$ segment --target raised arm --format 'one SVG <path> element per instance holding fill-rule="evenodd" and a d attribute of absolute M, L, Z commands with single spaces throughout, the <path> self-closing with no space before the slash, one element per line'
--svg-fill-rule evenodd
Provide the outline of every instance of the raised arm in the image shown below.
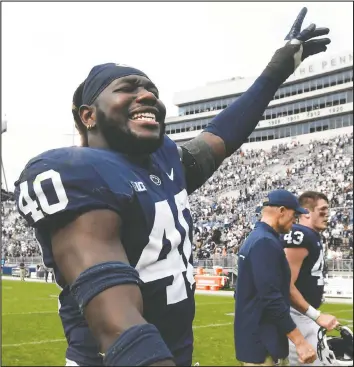
<path fill-rule="evenodd" d="M 101 352 L 105 354 L 105 365 L 129 365 L 174 366 L 172 355 L 165 344 L 155 326 L 148 324 L 142 315 L 143 309 L 143 302 L 141 292 L 139 287 L 140 281 L 137 271 L 129 265 L 128 259 L 120 239 L 121 220 L 118 214 L 109 210 L 94 210 L 81 215 L 75 220 L 52 234 L 52 248 L 54 259 L 70 288 L 82 311 L 94 336 L 98 340 Z"/>
<path fill-rule="evenodd" d="M 262 115 L 278 89 L 295 70 L 306 57 L 325 51 L 330 42 L 329 38 L 317 39 L 311 39 L 329 33 L 329 28 L 317 28 L 313 23 L 301 32 L 301 28 L 307 9 L 303 7 L 286 38 L 287 42 L 285 46 L 277 50 L 266 68 L 249 89 L 233 103 L 215 117 L 199 136 L 185 143 L 180 149 L 181 158 L 185 168 L 188 193 L 192 192 L 204 184 L 220 165 L 224 159 L 239 149 L 256 127 Z"/>

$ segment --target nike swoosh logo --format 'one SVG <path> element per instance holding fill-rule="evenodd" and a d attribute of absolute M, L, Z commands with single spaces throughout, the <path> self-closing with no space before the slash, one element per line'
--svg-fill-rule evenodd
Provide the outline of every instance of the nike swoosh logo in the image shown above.
<path fill-rule="evenodd" d="M 170 174 L 166 173 L 170 180 L 173 181 L 174 177 L 174 172 L 172 167 L 171 172 Z"/>

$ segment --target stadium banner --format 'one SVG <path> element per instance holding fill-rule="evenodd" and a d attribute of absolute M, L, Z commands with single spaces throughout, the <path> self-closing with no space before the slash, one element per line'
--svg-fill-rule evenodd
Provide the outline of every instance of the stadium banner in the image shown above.
<path fill-rule="evenodd" d="M 327 299 L 332 297 L 337 298 L 349 298 L 353 299 L 353 279 L 344 278 L 340 277 L 336 277 L 334 278 L 329 278 L 325 279 L 324 295 Z"/>
<path fill-rule="evenodd" d="M 344 67 L 353 66 L 353 51 L 347 50 L 336 54 L 332 54 L 326 55 L 321 59 L 313 60 L 308 59 L 298 67 L 292 75 L 288 78 L 287 82 L 305 78 L 311 77 L 315 75 L 319 75 L 340 69 Z"/>
<path fill-rule="evenodd" d="M 288 124 L 296 122 L 321 118 L 337 114 L 340 114 L 353 111 L 353 102 L 344 104 L 325 108 L 302 113 L 296 114 L 289 116 L 277 118 L 274 119 L 261 121 L 257 126 L 259 128 L 271 127 Z"/>
<path fill-rule="evenodd" d="M 336 106 L 328 107 L 324 108 L 296 114 L 284 117 L 274 118 L 276 119 L 264 120 L 260 121 L 256 127 L 256 130 L 265 128 L 296 124 L 296 123 L 314 120 L 327 117 L 329 118 L 338 115 L 344 114 L 348 112 L 353 113 L 353 102 L 343 104 Z M 190 139 L 200 134 L 200 130 L 195 130 L 193 131 L 189 131 L 172 134 L 175 141 L 181 141 L 185 139 Z M 206 112 L 207 116 L 206 117 L 212 118 L 218 114 L 216 113 L 210 116 L 210 112 Z M 189 116 L 183 116 L 183 122 L 187 122 Z M 299 101 L 292 100 L 291 103 L 298 103 Z M 199 118 L 203 118 L 202 114 L 199 114 Z M 191 115 L 192 117 L 195 115 Z"/>

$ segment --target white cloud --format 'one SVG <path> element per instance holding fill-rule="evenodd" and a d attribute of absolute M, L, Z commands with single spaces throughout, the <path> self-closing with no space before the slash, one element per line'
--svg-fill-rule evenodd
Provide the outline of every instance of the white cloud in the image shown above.
<path fill-rule="evenodd" d="M 208 81 L 222 79 L 232 76 L 256 76 L 265 66 L 275 50 L 283 44 L 283 40 L 301 7 L 306 5 L 309 10 L 304 26 L 314 21 L 318 26 L 327 26 L 331 28 L 332 43 L 329 48 L 330 53 L 353 48 L 353 24 L 352 3 L 220 3 L 134 3 L 54 3 L 2 3 L 2 24 L 2 112 L 7 114 L 8 130 L 2 137 L 2 155 L 10 190 L 28 160 L 45 150 L 71 144 L 72 139 L 69 135 L 72 131 L 71 101 L 73 92 L 95 64 L 113 61 L 132 65 L 145 71 L 160 89 L 161 99 L 165 102 L 170 116 L 177 112 L 173 104 L 173 93 L 204 84 Z"/>

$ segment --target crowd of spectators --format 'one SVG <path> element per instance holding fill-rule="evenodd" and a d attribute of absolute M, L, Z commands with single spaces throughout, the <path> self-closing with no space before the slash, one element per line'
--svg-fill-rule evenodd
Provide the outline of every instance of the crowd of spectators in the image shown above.
<path fill-rule="evenodd" d="M 196 259 L 212 259 L 236 255 L 239 247 L 253 227 L 258 218 L 257 209 L 268 191 L 278 188 L 284 188 L 299 196 L 303 191 L 312 189 L 325 193 L 330 200 L 331 212 L 329 227 L 322 235 L 328 259 L 352 258 L 353 236 L 353 134 L 346 134 L 329 139 L 314 140 L 304 146 L 295 140 L 288 144 L 280 144 L 267 151 L 262 149 L 240 150 L 227 159 L 205 185 L 190 196 L 191 211 L 194 223 L 193 251 Z M 33 232 L 17 212 L 14 202 L 11 199 L 2 204 L 1 212 L 2 222 L 2 257 L 27 257 L 41 255 Z"/>
<path fill-rule="evenodd" d="M 40 250 L 37 242 L 35 238 L 34 232 L 20 216 L 17 211 L 14 201 L 10 200 L 2 203 L 1 208 L 2 232 L 2 259 L 5 259 L 9 257 L 18 257 L 20 258 L 36 256 L 40 256 Z"/>
<path fill-rule="evenodd" d="M 230 157 L 208 181 L 203 187 L 190 196 L 192 215 L 195 223 L 193 247 L 196 259 L 218 258 L 232 254 L 236 254 L 244 239 L 252 229 L 258 217 L 256 208 L 260 206 L 268 191 L 279 188 L 284 188 L 299 196 L 303 192 L 307 190 L 314 190 L 323 192 L 328 196 L 331 208 L 329 226 L 322 234 L 326 252 L 331 247 L 333 251 L 340 247 L 342 254 L 342 258 L 352 258 L 353 238 L 353 134 L 346 134 L 329 139 L 314 140 L 303 146 L 296 140 L 286 145 L 273 146 L 270 151 L 260 150 L 239 151 Z"/>

